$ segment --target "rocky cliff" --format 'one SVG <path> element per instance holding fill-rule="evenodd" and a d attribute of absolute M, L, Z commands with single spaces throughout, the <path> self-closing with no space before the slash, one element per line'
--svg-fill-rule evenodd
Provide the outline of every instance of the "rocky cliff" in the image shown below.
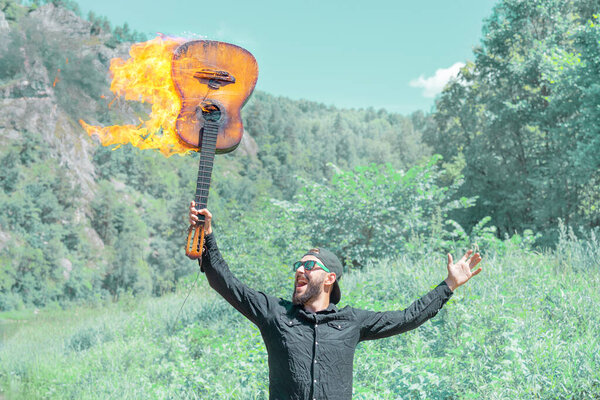
<path fill-rule="evenodd" d="M 124 48 L 111 49 L 102 44 L 108 34 L 94 36 L 90 34 L 90 23 L 81 19 L 69 10 L 48 4 L 26 14 L 10 29 L 3 14 L 0 18 L 0 42 L 19 44 L 23 62 L 20 71 L 0 87 L 0 142 L 4 144 L 19 137 L 25 131 L 39 134 L 38 139 L 47 144 L 48 152 L 65 166 L 74 181 L 81 185 L 84 195 L 89 198 L 94 190 L 94 168 L 91 162 L 91 150 L 96 144 L 86 135 L 77 122 L 76 117 L 61 107 L 57 97 L 56 85 L 61 85 L 60 70 L 48 70 L 49 60 L 45 60 L 43 51 L 32 42 L 41 37 L 45 43 L 36 43 L 42 45 L 50 44 L 59 51 L 52 57 L 60 57 L 60 50 L 65 53 L 94 54 L 94 62 L 86 66 L 97 74 L 107 75 L 107 65 L 110 58 L 124 53 Z M 71 94 L 80 98 L 76 101 L 84 104 L 96 103 L 96 99 L 91 99 L 81 90 Z M 105 89 L 108 93 L 108 82 Z"/>
<path fill-rule="evenodd" d="M 81 186 L 84 197 L 89 200 L 93 196 L 95 171 L 91 160 L 92 150 L 99 144 L 86 134 L 77 121 L 83 117 L 92 124 L 136 124 L 141 113 L 150 111 L 147 105 L 138 105 L 123 101 L 115 101 L 108 109 L 108 104 L 114 97 L 109 88 L 109 61 L 115 57 L 127 58 L 129 43 L 116 43 L 111 40 L 111 33 L 95 28 L 91 22 L 82 19 L 72 11 L 49 3 L 34 9 L 26 9 L 21 17 L 10 24 L 0 10 L 0 42 L 14 47 L 22 62 L 15 74 L 0 82 L 0 144 L 5 145 L 10 141 L 18 138 L 25 131 L 38 134 L 39 140 L 47 144 L 48 152 L 66 168 L 74 181 Z M 240 155 L 256 155 L 258 149 L 255 141 L 246 134 L 239 148 Z M 10 51 L 5 52 L 4 57 L 11 57 Z"/>

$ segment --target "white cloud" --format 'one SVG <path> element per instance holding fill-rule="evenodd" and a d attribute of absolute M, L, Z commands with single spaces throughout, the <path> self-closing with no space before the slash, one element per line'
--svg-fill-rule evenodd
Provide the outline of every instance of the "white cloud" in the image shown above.
<path fill-rule="evenodd" d="M 438 69 L 433 76 L 426 78 L 422 75 L 418 78 L 410 81 L 409 84 L 412 87 L 423 88 L 423 92 L 422 95 L 427 98 L 432 98 L 441 92 L 450 79 L 456 77 L 460 69 L 466 65 L 462 62 L 458 62 L 445 69 Z"/>

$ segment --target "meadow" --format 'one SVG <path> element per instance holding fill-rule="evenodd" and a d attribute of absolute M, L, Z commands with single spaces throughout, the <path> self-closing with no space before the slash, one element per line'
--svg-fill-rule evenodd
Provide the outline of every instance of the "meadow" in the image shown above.
<path fill-rule="evenodd" d="M 483 272 L 457 291 L 438 315 L 414 331 L 390 338 L 359 344 L 354 361 L 354 399 L 600 399 L 600 244 L 596 238 L 584 241 L 564 234 L 555 250 L 537 251 L 517 240 L 506 240 L 501 248 L 483 252 Z M 137 399 L 141 398 L 232 399 L 262 399 L 268 397 L 268 376 L 267 355 L 258 330 L 215 293 L 201 275 L 194 286 L 194 275 L 174 294 L 156 298 L 141 299 L 126 297 L 117 303 L 61 309 L 26 310 L 0 314 L 5 330 L 0 349 L 0 396 L 9 399 Z M 408 255 L 367 265 L 362 271 L 354 271 L 343 278 L 341 307 L 348 305 L 376 310 L 402 309 L 446 277 L 445 254 L 435 253 L 418 256 Z M 280 293 L 291 293 L 292 273 L 281 283 Z M 190 288 L 191 294 L 181 312 L 177 314 Z M 250 285 L 260 290 L 261 280 L 253 280 Z"/>

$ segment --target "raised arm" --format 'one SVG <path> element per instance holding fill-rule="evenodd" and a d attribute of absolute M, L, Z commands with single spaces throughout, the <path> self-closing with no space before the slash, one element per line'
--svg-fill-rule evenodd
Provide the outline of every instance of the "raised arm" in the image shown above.
<path fill-rule="evenodd" d="M 192 201 L 190 208 L 190 223 L 195 224 L 198 220 L 197 214 L 201 214 L 205 216 L 205 246 L 206 250 L 203 254 L 202 261 L 202 269 L 205 273 L 210 286 L 215 290 L 236 309 L 252 322 L 260 327 L 272 309 L 278 304 L 278 300 L 274 297 L 253 289 L 244 284 L 235 277 L 220 253 L 211 227 L 212 215 L 207 209 L 195 210 L 194 205 Z"/>
<path fill-rule="evenodd" d="M 361 324 L 360 340 L 369 340 L 382 338 L 405 332 L 416 328 L 437 314 L 442 307 L 452 295 L 454 290 L 465 283 L 474 276 L 481 272 L 482 268 L 474 269 L 481 260 L 480 254 L 469 250 L 457 263 L 453 263 L 453 257 L 448 253 L 448 277 L 430 292 L 414 302 L 404 310 L 398 311 L 376 312 L 364 310 L 355 310 Z"/>
<path fill-rule="evenodd" d="M 378 312 L 366 310 L 354 309 L 361 326 L 360 333 L 360 341 L 379 339 L 402 333 L 416 328 L 437 314 L 453 293 L 444 280 L 438 286 L 403 310 Z"/>

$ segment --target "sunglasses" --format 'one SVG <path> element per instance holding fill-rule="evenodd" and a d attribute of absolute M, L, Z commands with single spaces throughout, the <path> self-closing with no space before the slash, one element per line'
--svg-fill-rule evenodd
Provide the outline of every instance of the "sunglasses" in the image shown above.
<path fill-rule="evenodd" d="M 298 270 L 301 266 L 304 266 L 305 270 L 311 270 L 315 268 L 315 266 L 317 266 L 327 272 L 330 272 L 330 270 L 322 264 L 316 261 L 312 260 L 308 260 L 303 262 L 302 261 L 298 261 L 293 264 L 293 270 L 294 272 Z"/>

